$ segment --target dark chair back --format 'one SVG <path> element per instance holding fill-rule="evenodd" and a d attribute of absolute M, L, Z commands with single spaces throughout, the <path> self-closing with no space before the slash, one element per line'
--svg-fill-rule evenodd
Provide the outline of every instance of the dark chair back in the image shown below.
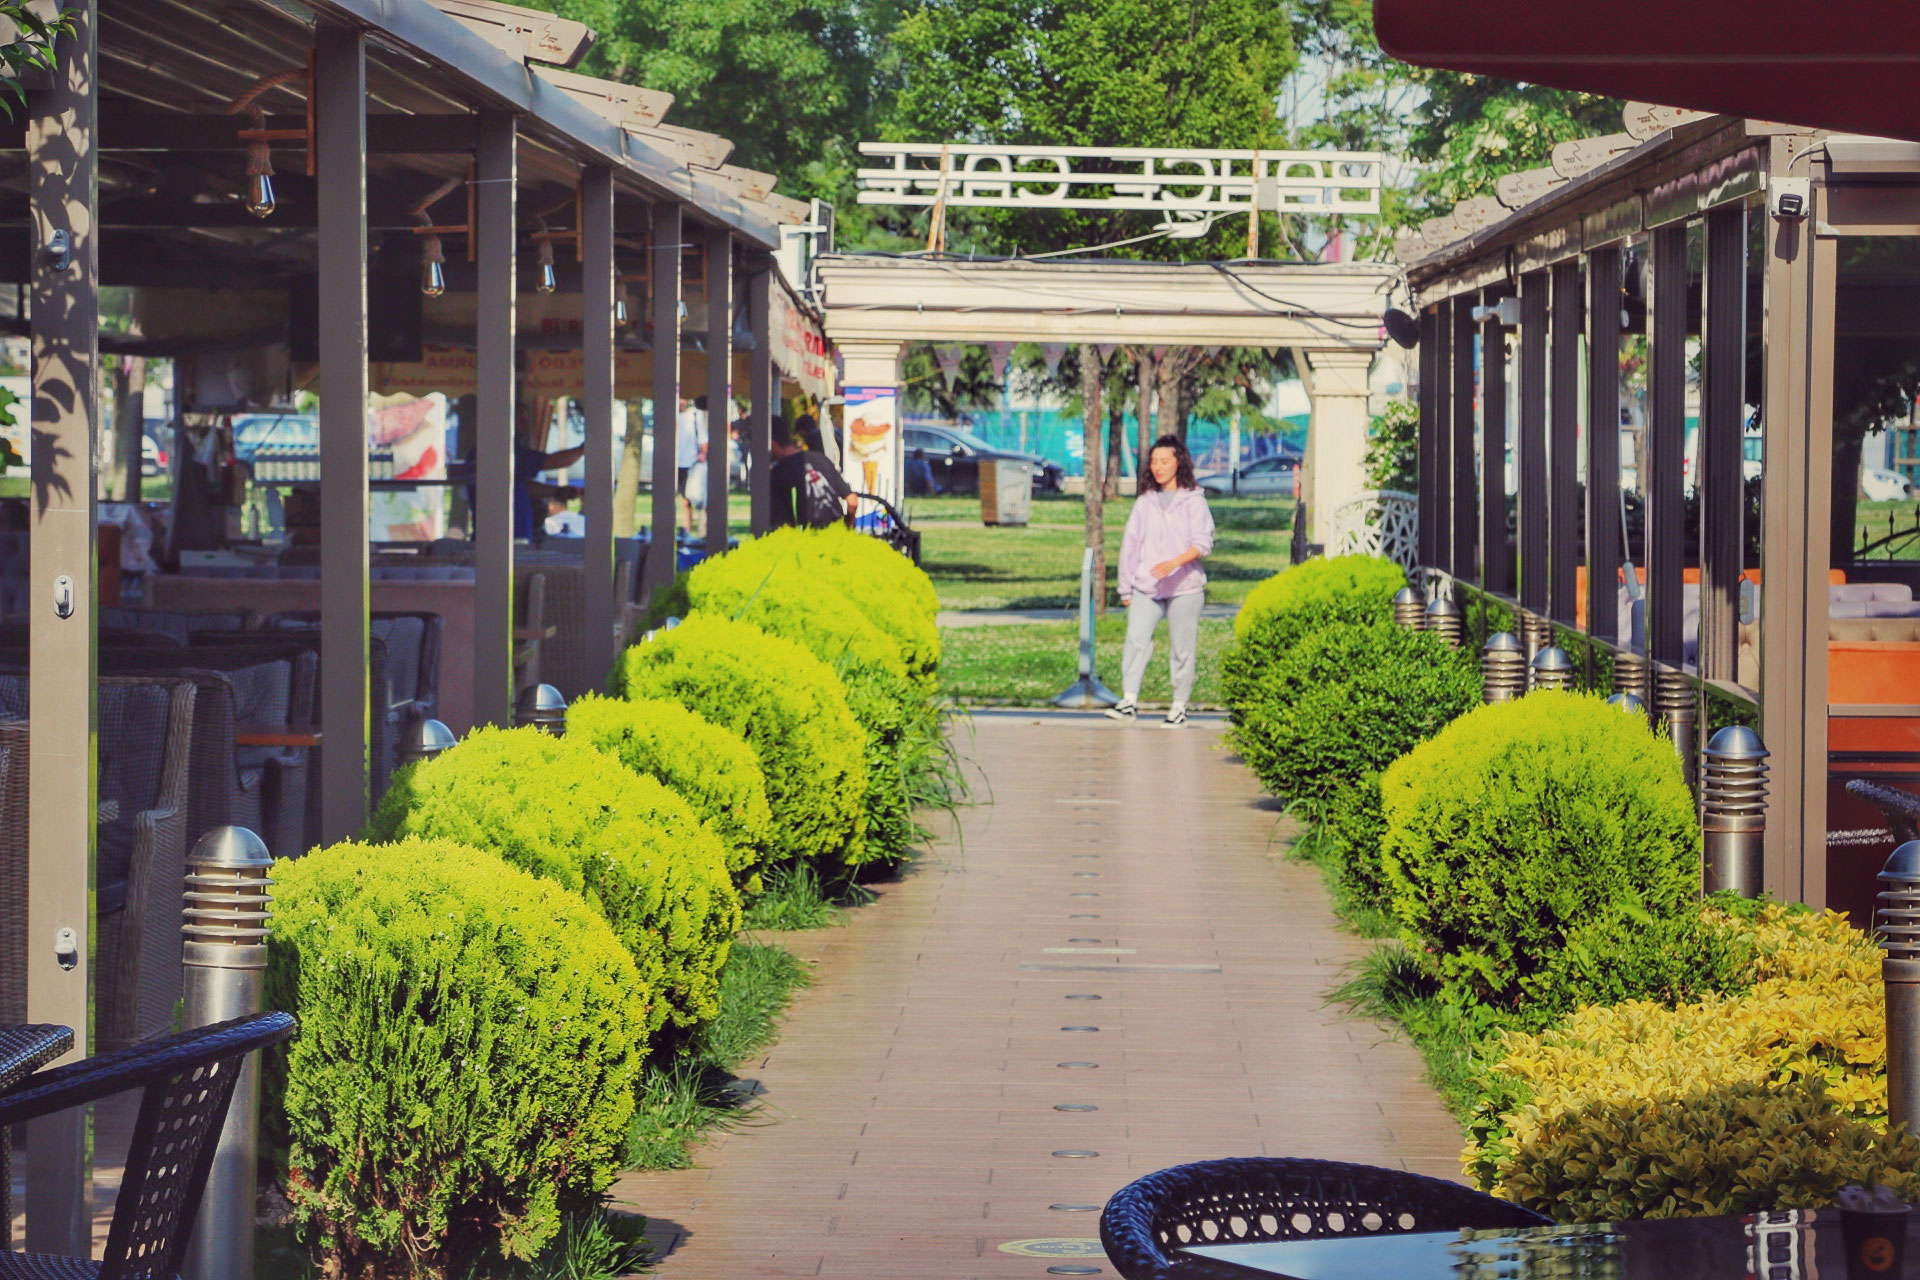
<path fill-rule="evenodd" d="M 136 1088 L 143 1094 L 103 1258 L 97 1273 L 99 1280 L 173 1280 L 179 1273 L 239 1071 L 246 1054 L 292 1037 L 296 1024 L 291 1015 L 275 1011 L 183 1032 L 157 1041 L 37 1073 L 11 1093 L 0 1095 L 0 1127 L 36 1119 Z M 62 1260 L 12 1254 L 5 1275 L 64 1280 L 90 1271 L 63 1265 Z"/>
<path fill-rule="evenodd" d="M 1152 1173 L 1119 1190 L 1109 1199 L 1101 1216 L 1101 1240 L 1108 1257 L 1124 1280 L 1196 1280 L 1238 1271 L 1181 1251 L 1188 1245 L 1374 1235 L 1470 1228 L 1516 1228 L 1550 1224 L 1552 1220 L 1527 1208 L 1452 1183 L 1399 1170 L 1329 1161 L 1285 1158 L 1237 1158 L 1187 1164 Z"/>
<path fill-rule="evenodd" d="M 165 634 L 181 647 L 191 645 L 193 632 L 201 631 L 238 632 L 255 625 L 256 615 L 244 610 L 198 611 L 135 608 L 117 606 L 104 606 L 99 610 L 98 625 L 103 629 Z"/>

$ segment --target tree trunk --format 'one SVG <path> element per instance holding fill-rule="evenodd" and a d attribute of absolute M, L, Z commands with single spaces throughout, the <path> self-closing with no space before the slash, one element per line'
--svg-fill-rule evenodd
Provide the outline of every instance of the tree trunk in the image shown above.
<path fill-rule="evenodd" d="M 643 466 L 644 420 L 637 407 L 629 405 L 628 426 L 621 464 L 615 486 L 613 514 L 613 532 L 616 537 L 632 537 L 636 529 L 636 509 Z M 751 476 L 750 483 L 762 483 L 765 477 Z"/>
<path fill-rule="evenodd" d="M 118 487 L 120 501 L 137 502 L 142 497 L 144 415 L 145 357 L 122 356 L 117 359 L 113 377 L 116 417 L 115 433 L 116 467 L 120 480 Z"/>
<path fill-rule="evenodd" d="M 1144 474 L 1155 436 L 1153 425 L 1153 401 L 1159 363 L 1146 348 L 1141 348 L 1136 356 L 1137 406 L 1137 474 Z"/>
<path fill-rule="evenodd" d="M 1107 413 L 1108 419 L 1106 468 L 1104 478 L 1103 492 L 1106 499 L 1118 498 L 1124 463 L 1123 441 L 1126 429 L 1123 397 L 1117 387 L 1108 401 Z"/>
<path fill-rule="evenodd" d="M 1173 351 L 1160 361 L 1157 373 L 1157 398 L 1159 410 L 1159 435 L 1173 434 L 1185 443 L 1185 418 L 1181 403 L 1181 388 L 1185 351 Z"/>
<path fill-rule="evenodd" d="M 1101 465 L 1103 454 L 1102 373 L 1099 360 L 1092 346 L 1082 346 L 1080 363 L 1083 405 L 1083 457 L 1085 461 L 1085 545 L 1094 551 L 1093 600 L 1096 617 L 1104 613 L 1106 602 L 1106 558 L 1104 532 L 1104 488 Z"/>

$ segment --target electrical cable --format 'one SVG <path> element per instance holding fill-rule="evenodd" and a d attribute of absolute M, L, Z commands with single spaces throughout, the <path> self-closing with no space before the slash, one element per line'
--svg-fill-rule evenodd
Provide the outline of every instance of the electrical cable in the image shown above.
<path fill-rule="evenodd" d="M 1326 322 L 1348 328 L 1377 330 L 1381 323 L 1377 320 L 1357 321 L 1340 318 L 1297 303 L 1287 301 L 1267 292 L 1236 274 L 1224 263 L 1211 261 L 1208 265 L 1254 294 L 1293 313 L 1304 314 Z"/>

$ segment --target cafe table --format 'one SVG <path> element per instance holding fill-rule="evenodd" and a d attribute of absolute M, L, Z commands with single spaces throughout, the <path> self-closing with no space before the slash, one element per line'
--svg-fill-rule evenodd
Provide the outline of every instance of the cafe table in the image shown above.
<path fill-rule="evenodd" d="M 1920 1256 L 1906 1248 L 1900 1267 L 1886 1243 L 1865 1255 L 1881 1266 L 1849 1268 L 1839 1209 L 1821 1209 L 1570 1226 L 1564 1225 L 1198 1245 L 1182 1249 L 1188 1260 L 1177 1269 L 1194 1280 L 1252 1280 L 1257 1277 L 1284 1277 L 1288 1280 L 1750 1280 L 1920 1280 Z"/>

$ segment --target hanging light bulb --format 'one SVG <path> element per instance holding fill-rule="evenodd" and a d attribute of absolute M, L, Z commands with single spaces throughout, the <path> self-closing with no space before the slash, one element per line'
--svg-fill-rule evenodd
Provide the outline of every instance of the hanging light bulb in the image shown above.
<path fill-rule="evenodd" d="M 265 219 L 275 211 L 276 203 L 270 172 L 248 173 L 244 207 L 253 217 Z"/>
<path fill-rule="evenodd" d="M 423 266 L 421 280 L 421 292 L 428 297 L 440 297 L 447 289 L 443 266 L 444 256 L 439 236 L 430 236 L 426 239 L 423 255 Z"/>
<path fill-rule="evenodd" d="M 616 328 L 627 328 L 631 322 L 624 288 L 616 295 L 614 310 L 614 321 Z"/>
<path fill-rule="evenodd" d="M 538 255 L 539 269 L 537 288 L 541 294 L 551 294 L 557 289 L 557 283 L 551 239 L 547 238 L 543 227 L 539 243 Z"/>
<path fill-rule="evenodd" d="M 255 104 L 251 109 L 254 136 L 248 142 L 244 207 L 254 217 L 264 219 L 273 213 L 276 203 L 271 177 L 273 172 L 267 140 L 257 135 L 264 132 L 266 122 L 264 112 Z"/>

